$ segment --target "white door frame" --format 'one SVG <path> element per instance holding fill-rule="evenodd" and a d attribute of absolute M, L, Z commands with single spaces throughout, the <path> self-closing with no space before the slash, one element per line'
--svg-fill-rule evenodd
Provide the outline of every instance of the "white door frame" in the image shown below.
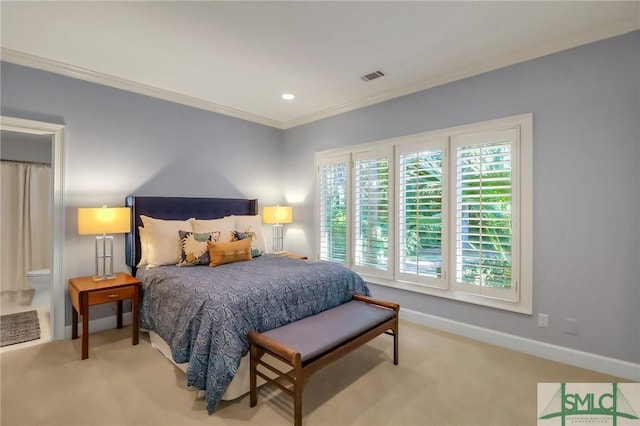
<path fill-rule="evenodd" d="M 65 305 L 66 285 L 63 260 L 64 238 L 64 134 L 65 125 L 1 116 L 0 121 L 0 129 L 16 132 L 40 135 L 52 135 L 52 202 L 51 206 L 52 222 L 52 237 L 51 241 L 52 247 L 51 275 L 52 279 L 51 300 L 51 328 L 52 340 L 65 339 Z"/>

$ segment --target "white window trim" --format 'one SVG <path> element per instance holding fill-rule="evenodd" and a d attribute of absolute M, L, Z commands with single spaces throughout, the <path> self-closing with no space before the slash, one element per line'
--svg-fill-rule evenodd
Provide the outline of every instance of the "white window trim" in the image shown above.
<path fill-rule="evenodd" d="M 517 260 L 512 263 L 512 273 L 515 278 L 512 287 L 508 290 L 497 290 L 480 286 L 473 286 L 469 284 L 458 283 L 454 276 L 451 277 L 452 287 L 454 291 L 471 294 L 477 294 L 481 296 L 515 302 L 519 300 L 519 265 L 521 261 L 519 242 L 520 242 L 520 216 L 519 201 L 521 200 L 519 180 L 520 168 L 520 126 L 503 129 L 494 129 L 487 131 L 479 131 L 464 135 L 459 135 L 451 138 L 451 154 L 449 160 L 450 171 L 449 180 L 452 184 L 456 181 L 456 157 L 454 153 L 458 145 L 464 146 L 480 144 L 489 141 L 499 139 L 502 134 L 509 134 L 508 138 L 514 142 L 511 146 L 512 166 L 511 175 L 513 191 L 512 196 L 512 225 L 513 235 L 512 258 Z M 450 258 L 455 261 L 457 247 L 451 246 Z M 450 221 L 451 229 L 457 229 L 455 217 L 451 216 Z M 451 211 L 456 211 L 456 199 L 450 199 Z M 456 268 L 452 263 L 452 271 Z"/>
<path fill-rule="evenodd" d="M 446 253 L 446 286 L 442 288 L 430 285 L 426 282 L 410 282 L 402 279 L 397 273 L 397 255 L 395 251 L 397 195 L 392 183 L 394 206 L 391 213 L 394 219 L 390 219 L 389 228 L 390 250 L 389 255 L 393 263 L 394 277 L 389 278 L 371 275 L 364 271 L 358 271 L 365 281 L 375 284 L 499 309 L 531 315 L 533 288 L 532 274 L 533 260 L 532 240 L 533 236 L 533 166 L 532 113 L 519 115 L 401 137 L 333 150 L 315 153 L 316 171 L 326 159 L 342 156 L 351 156 L 352 162 L 354 153 L 381 148 L 392 148 L 394 155 L 392 162 L 394 169 L 393 175 L 395 183 L 395 172 L 397 165 L 396 147 L 440 137 L 451 138 L 471 133 L 501 130 L 518 127 L 520 137 L 518 149 L 514 150 L 514 161 L 517 154 L 518 167 L 517 176 L 519 211 L 515 220 L 519 221 L 519 258 L 516 282 L 518 295 L 517 300 L 511 301 L 489 296 L 460 291 L 458 287 L 451 284 L 455 280 L 451 268 L 451 247 Z M 352 228 L 353 188 L 349 188 L 347 207 L 347 220 L 349 224 L 347 231 L 347 266 L 352 268 Z M 319 234 L 320 227 L 319 206 L 316 205 L 314 217 L 314 234 L 316 238 L 316 260 L 320 249 Z M 450 168 L 451 153 L 446 152 L 447 160 L 446 167 Z M 319 193 L 319 182 L 316 178 L 316 201 Z M 451 217 L 448 218 L 447 228 L 452 230 Z M 450 150 L 451 144 L 447 143 L 446 150 Z M 445 256 L 443 256 L 443 270 L 445 267 Z M 450 199 L 445 208 L 450 208 Z M 391 200 L 391 190 L 389 196 Z"/>

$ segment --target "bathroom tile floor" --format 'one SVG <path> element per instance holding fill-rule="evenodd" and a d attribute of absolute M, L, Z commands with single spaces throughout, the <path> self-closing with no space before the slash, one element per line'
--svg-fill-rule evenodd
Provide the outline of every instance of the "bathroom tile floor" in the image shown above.
<path fill-rule="evenodd" d="M 51 340 L 50 307 L 46 306 L 36 308 L 29 305 L 34 291 L 14 292 L 9 292 L 5 291 L 0 294 L 0 313 L 2 315 L 27 311 L 37 309 L 40 326 L 41 334 L 39 339 L 4 347 L 0 347 L 0 353 L 11 351 L 48 342 Z"/>

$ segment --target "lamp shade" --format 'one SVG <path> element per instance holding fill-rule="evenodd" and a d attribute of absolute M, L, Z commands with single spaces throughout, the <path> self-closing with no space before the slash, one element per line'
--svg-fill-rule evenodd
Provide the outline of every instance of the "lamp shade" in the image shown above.
<path fill-rule="evenodd" d="M 270 206 L 263 208 L 263 223 L 270 224 L 281 224 L 292 223 L 292 207 L 288 206 Z"/>
<path fill-rule="evenodd" d="M 105 207 L 101 208 L 78 208 L 78 233 L 81 235 L 93 235 L 102 234 L 125 233 L 130 232 L 130 208 L 126 207 L 110 208 Z"/>

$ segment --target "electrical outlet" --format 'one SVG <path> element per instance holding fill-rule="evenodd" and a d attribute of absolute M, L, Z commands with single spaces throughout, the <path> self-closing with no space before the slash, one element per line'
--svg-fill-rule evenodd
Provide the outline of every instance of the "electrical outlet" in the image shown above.
<path fill-rule="evenodd" d="M 541 314 L 541 312 L 538 316 L 538 326 L 544 328 L 548 328 L 548 321 L 549 319 L 547 314 Z"/>

